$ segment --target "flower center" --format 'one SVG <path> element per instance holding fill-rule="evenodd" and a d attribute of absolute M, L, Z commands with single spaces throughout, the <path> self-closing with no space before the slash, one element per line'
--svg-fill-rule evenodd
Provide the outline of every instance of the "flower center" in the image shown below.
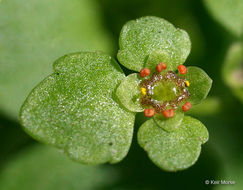
<path fill-rule="evenodd" d="M 164 65 L 162 70 L 157 64 L 156 68 L 156 72 L 153 73 L 151 77 L 149 77 L 151 71 L 146 68 L 140 71 L 140 76 L 145 78 L 140 82 L 140 88 L 142 95 L 140 99 L 141 106 L 145 108 L 144 114 L 147 116 L 145 113 L 150 113 L 148 117 L 151 117 L 151 113 L 151 109 L 154 110 L 154 114 L 162 114 L 166 117 L 174 117 L 174 112 L 181 104 L 182 102 L 186 103 L 182 106 L 182 111 L 186 111 L 190 109 L 191 104 L 188 102 L 184 102 L 191 96 L 187 88 L 189 86 L 189 82 L 176 74 L 175 72 L 171 71 L 164 72 L 162 75 L 160 72 L 166 69 L 166 65 L 163 63 L 159 63 Z M 187 73 L 186 72 L 186 68 L 183 68 L 183 74 Z M 181 68 L 183 66 L 180 66 L 180 70 Z M 177 70 L 181 73 L 179 69 Z M 150 112 L 148 112 L 148 108 L 149 110 Z"/>
<path fill-rule="evenodd" d="M 169 101 L 175 99 L 180 93 L 180 89 L 176 86 L 174 82 L 170 81 L 160 81 L 152 87 L 152 91 L 151 92 L 152 96 L 151 96 L 153 100 L 160 102 Z"/>

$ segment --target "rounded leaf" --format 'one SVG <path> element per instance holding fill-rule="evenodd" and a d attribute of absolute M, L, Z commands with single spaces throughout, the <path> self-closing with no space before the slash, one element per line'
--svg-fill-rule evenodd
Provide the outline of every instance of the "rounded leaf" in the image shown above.
<path fill-rule="evenodd" d="M 184 113 L 182 111 L 178 110 L 175 111 L 175 116 L 171 118 L 166 118 L 162 115 L 161 114 L 157 114 L 153 117 L 156 124 L 160 127 L 169 132 L 173 131 L 179 128 L 182 121 L 184 117 Z M 179 107 L 178 109 L 180 109 Z"/>
<path fill-rule="evenodd" d="M 204 125 L 199 121 L 191 117 L 185 116 L 179 128 L 172 132 L 167 132 L 159 127 L 158 127 L 156 123 L 151 119 L 145 122 L 140 128 L 138 132 L 138 141 L 141 147 L 145 150 L 152 161 L 159 167 L 165 170 L 169 171 L 173 171 L 182 170 L 187 168 L 194 164 L 198 158 L 200 154 L 201 148 L 201 144 L 205 143 L 208 139 L 208 132 Z"/>
<path fill-rule="evenodd" d="M 149 55 L 155 51 L 161 51 L 163 56 L 166 56 L 166 60 L 176 65 L 184 63 L 187 57 L 190 52 L 191 45 L 189 37 L 187 33 L 183 30 L 175 28 L 172 24 L 165 20 L 161 18 L 151 16 L 147 16 L 129 22 L 124 25 L 121 32 L 119 41 L 119 45 L 120 49 L 117 56 L 121 64 L 128 68 L 132 70 L 139 71 L 143 68 Z"/>
<path fill-rule="evenodd" d="M 208 76 L 206 72 L 199 68 L 194 66 L 189 66 L 191 67 L 187 67 L 187 73 L 183 75 L 183 79 L 184 78 L 190 82 L 190 86 L 188 88 L 190 95 L 189 101 L 194 105 L 199 103 L 206 98 L 211 88 L 212 84 L 212 79 Z"/>
<path fill-rule="evenodd" d="M 54 73 L 42 81 L 30 94 L 21 108 L 20 119 L 25 131 L 38 140 L 55 146 L 62 149 L 73 159 L 83 163 L 96 164 L 108 162 L 114 163 L 120 161 L 127 153 L 131 143 L 133 131 L 133 126 L 135 114 L 125 110 L 113 99 L 114 90 L 117 86 L 125 77 L 117 63 L 109 56 L 102 53 L 94 52 L 83 52 L 66 55 L 60 58 L 54 64 Z"/>
<path fill-rule="evenodd" d="M 133 112 L 141 112 L 145 109 L 141 106 L 139 99 L 141 96 L 141 92 L 139 88 L 139 84 L 141 81 L 137 73 L 135 73 L 127 76 L 121 83 L 118 87 L 116 91 L 116 95 L 121 103 L 129 110 Z"/>

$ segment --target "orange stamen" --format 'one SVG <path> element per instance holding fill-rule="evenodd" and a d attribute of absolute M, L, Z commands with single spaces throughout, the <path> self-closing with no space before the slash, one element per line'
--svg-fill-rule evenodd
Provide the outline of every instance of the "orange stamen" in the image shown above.
<path fill-rule="evenodd" d="M 140 74 L 141 77 L 144 77 L 150 75 L 150 70 L 147 68 L 143 68 L 145 69 L 141 69 Z"/>
<path fill-rule="evenodd" d="M 187 69 L 184 65 L 180 65 L 176 68 L 178 68 L 179 73 L 184 74 L 186 74 L 187 70 Z"/>
<path fill-rule="evenodd" d="M 157 72 L 161 72 L 161 71 L 166 69 L 167 67 L 165 63 L 162 62 L 160 63 L 156 66 L 156 70 Z"/>
<path fill-rule="evenodd" d="M 155 114 L 155 110 L 151 108 L 147 109 L 145 109 L 144 112 L 144 116 L 147 117 L 153 117 Z"/>
<path fill-rule="evenodd" d="M 168 109 L 170 110 L 166 110 L 162 111 L 162 114 L 165 116 L 163 117 L 170 118 L 174 116 L 174 114 L 175 114 L 173 109 Z"/>
<path fill-rule="evenodd" d="M 190 102 L 186 102 L 182 107 L 182 111 L 185 112 L 189 110 L 189 108 L 190 110 L 192 106 Z"/>

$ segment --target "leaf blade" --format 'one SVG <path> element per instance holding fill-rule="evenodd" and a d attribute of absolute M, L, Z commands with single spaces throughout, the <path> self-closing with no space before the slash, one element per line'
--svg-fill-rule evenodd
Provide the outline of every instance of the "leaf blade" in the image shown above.
<path fill-rule="evenodd" d="M 57 60 L 54 65 L 55 72 L 44 80 L 32 91 L 21 109 L 21 122 L 25 130 L 37 139 L 62 149 L 73 159 L 86 164 L 95 164 L 109 162 L 114 163 L 120 161 L 127 153 L 131 143 L 133 130 L 134 114 L 123 109 L 117 102 L 113 100 L 114 90 L 124 77 L 124 75 L 116 62 L 109 56 L 102 53 L 83 52 L 81 53 L 69 54 Z"/>

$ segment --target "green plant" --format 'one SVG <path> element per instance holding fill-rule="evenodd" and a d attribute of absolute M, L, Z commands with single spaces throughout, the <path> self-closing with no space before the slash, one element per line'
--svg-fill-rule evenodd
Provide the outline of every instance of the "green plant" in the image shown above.
<path fill-rule="evenodd" d="M 188 34 L 184 31 L 176 28 L 164 19 L 153 17 L 143 17 L 134 21 L 128 22 L 122 29 L 119 42 L 120 48 L 118 55 L 119 62 L 129 69 L 141 72 L 125 76 L 116 61 L 109 56 L 100 52 L 82 52 L 65 55 L 53 63 L 54 72 L 33 89 L 20 110 L 20 119 L 25 131 L 37 140 L 60 148 L 71 158 L 85 164 L 117 163 L 125 157 L 129 149 L 133 133 L 133 126 L 136 112 L 144 111 L 145 116 L 154 116 L 139 127 L 138 142 L 147 152 L 152 161 L 162 169 L 170 171 L 182 170 L 194 164 L 200 153 L 201 145 L 208 140 L 208 131 L 201 122 L 184 114 L 190 107 L 199 103 L 206 97 L 211 87 L 212 81 L 204 71 L 196 67 L 182 67 L 190 51 L 191 46 Z M 159 76 L 159 80 L 149 86 L 149 82 L 154 81 L 154 76 Z M 154 100 L 157 104 L 152 104 L 147 100 Z M 159 110 L 155 107 L 159 105 L 163 106 Z M 149 93 L 150 86 L 154 91 Z M 155 71 L 153 75 L 147 72 Z M 175 73 L 178 67 L 179 73 Z"/>

